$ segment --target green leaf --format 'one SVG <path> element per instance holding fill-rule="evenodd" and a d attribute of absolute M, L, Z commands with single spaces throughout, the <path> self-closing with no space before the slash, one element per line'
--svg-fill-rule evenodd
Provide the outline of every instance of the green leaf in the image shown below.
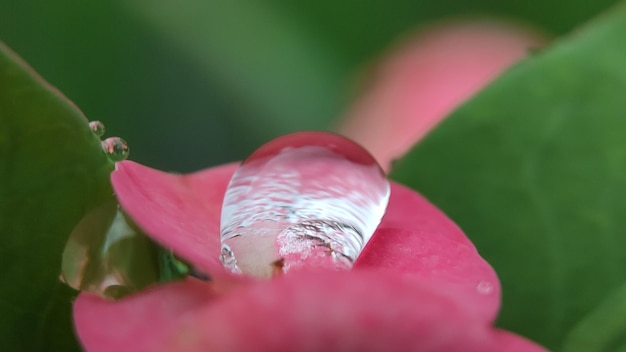
<path fill-rule="evenodd" d="M 592 311 L 571 330 L 565 341 L 563 349 L 564 352 L 612 351 L 626 351 L 626 283 L 617 290 L 618 291 L 613 293 L 596 308 Z"/>
<path fill-rule="evenodd" d="M 75 106 L 40 77 L 6 46 L 0 42 L 0 240 L 0 264 L 3 282 L 0 286 L 0 306 L 2 310 L 0 322 L 0 350 L 31 351 L 50 350 L 63 351 L 78 350 L 71 323 L 71 303 L 74 292 L 59 281 L 61 256 L 66 240 L 76 223 L 90 210 L 112 196 L 109 177 L 114 165 L 102 151 L 99 140 L 88 127 L 86 119 Z"/>
<path fill-rule="evenodd" d="M 221 94 L 229 97 L 229 104 L 241 110 L 246 121 L 237 125 L 239 136 L 242 131 L 251 132 L 265 140 L 273 138 L 278 135 L 304 129 L 320 129 L 326 127 L 339 109 L 342 98 L 341 81 L 345 68 L 332 49 L 324 42 L 304 30 L 301 24 L 284 15 L 274 7 L 266 3 L 252 0 L 234 1 L 214 1 L 194 0 L 186 1 L 184 6 L 167 0 L 134 0 L 125 3 L 131 12 L 151 25 L 158 32 L 172 43 L 205 73 L 206 77 L 218 83 L 222 90 Z"/>
<path fill-rule="evenodd" d="M 620 6 L 542 52 L 523 61 L 454 113 L 399 163 L 391 177 L 420 191 L 460 225 L 499 274 L 503 287 L 503 305 L 498 324 L 529 337 L 554 349 L 560 347 L 567 332 L 611 292 L 626 281 L 626 126 L 626 6 Z"/>

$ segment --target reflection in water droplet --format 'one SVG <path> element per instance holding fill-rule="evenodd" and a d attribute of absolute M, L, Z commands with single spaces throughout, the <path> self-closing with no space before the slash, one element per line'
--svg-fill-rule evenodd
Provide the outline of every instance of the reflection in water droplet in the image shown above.
<path fill-rule="evenodd" d="M 158 249 L 152 241 L 134 227 L 120 210 L 116 201 L 111 200 L 88 213 L 75 227 L 69 237 L 62 256 L 61 280 L 76 289 L 87 291 L 109 299 L 115 299 L 125 294 L 137 291 L 159 280 Z"/>
<path fill-rule="evenodd" d="M 128 295 L 132 293 L 132 290 L 127 287 L 123 285 L 119 285 L 113 284 L 114 285 L 107 286 L 104 290 L 103 295 L 104 293 L 104 297 L 114 299 L 118 299 Z"/>
<path fill-rule="evenodd" d="M 220 260 L 225 267 L 229 269 L 233 272 L 239 273 L 241 272 L 237 265 L 237 262 L 231 249 L 225 244 L 223 244 L 222 247 L 220 256 Z"/>
<path fill-rule="evenodd" d="M 91 121 L 90 123 L 89 121 L 89 126 L 96 136 L 101 137 L 105 134 L 106 128 L 105 130 L 105 126 L 102 122 L 98 121 Z"/>
<path fill-rule="evenodd" d="M 233 271 L 266 278 L 278 272 L 286 272 L 297 267 L 325 267 L 337 269 L 350 268 L 378 225 L 384 213 L 388 202 L 390 190 L 389 182 L 372 156 L 357 144 L 337 135 L 320 132 L 302 132 L 278 138 L 255 151 L 238 169 L 231 180 L 224 199 L 221 222 L 222 250 L 220 258 L 223 264 Z"/>
<path fill-rule="evenodd" d="M 127 159 L 129 152 L 129 148 L 127 143 L 122 138 L 118 137 L 110 137 L 106 139 L 101 143 L 104 152 L 108 155 L 110 159 L 116 162 L 121 161 Z"/>
<path fill-rule="evenodd" d="M 492 293 L 494 288 L 493 289 L 493 285 L 489 282 L 485 281 L 481 281 L 477 286 L 477 289 L 478 293 L 485 295 Z"/>
<path fill-rule="evenodd" d="M 69 237 L 63 252 L 60 280 L 75 289 L 90 292 L 107 299 L 115 299 L 138 291 L 158 282 L 168 282 L 178 280 L 188 275 L 196 276 L 204 280 L 210 279 L 206 274 L 202 273 L 175 256 L 173 252 L 157 245 L 140 230 L 121 210 L 116 200 L 112 199 L 87 213 L 74 228 Z"/>

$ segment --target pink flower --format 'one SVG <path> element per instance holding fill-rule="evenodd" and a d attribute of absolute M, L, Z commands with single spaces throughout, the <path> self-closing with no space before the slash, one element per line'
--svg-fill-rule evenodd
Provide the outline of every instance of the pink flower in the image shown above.
<path fill-rule="evenodd" d="M 230 164 L 187 175 L 169 174 L 128 161 L 117 164 L 112 180 L 118 199 L 125 210 L 150 237 L 211 276 L 211 283 L 190 278 L 181 282 L 165 284 L 117 301 L 107 301 L 83 292 L 74 303 L 74 319 L 79 338 L 87 351 L 453 351 L 544 351 L 541 347 L 513 334 L 492 327 L 500 305 L 500 287 L 496 274 L 458 227 L 442 213 L 417 193 L 398 184 L 392 184 L 390 202 L 383 220 L 351 271 L 314 271 L 289 273 L 265 282 L 229 273 L 219 261 L 220 246 L 219 223 L 221 207 L 227 183 L 238 165 Z M 380 162 L 388 162 L 392 154 L 379 154 Z M 409 128 L 423 130 L 423 124 Z"/>
<path fill-rule="evenodd" d="M 350 272 L 323 272 L 298 273 L 265 282 L 234 276 L 226 272 L 219 261 L 219 212 L 227 182 L 237 166 L 231 164 L 188 175 L 179 176 L 160 172 L 132 162 L 121 162 L 112 178 L 120 202 L 138 224 L 156 240 L 212 275 L 214 282 L 203 282 L 193 279 L 157 287 L 114 303 L 83 292 L 75 302 L 75 322 L 79 337 L 88 351 L 288 351 L 405 351 L 409 350 L 440 351 L 503 351 L 538 351 L 542 349 L 514 335 L 492 328 L 500 300 L 499 283 L 493 270 L 478 254 L 473 246 L 456 225 L 417 193 L 393 183 L 389 208 L 376 233 Z"/>

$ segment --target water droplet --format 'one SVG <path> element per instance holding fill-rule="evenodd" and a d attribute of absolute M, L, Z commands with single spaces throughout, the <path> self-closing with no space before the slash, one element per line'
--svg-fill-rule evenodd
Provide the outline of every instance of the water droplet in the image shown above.
<path fill-rule="evenodd" d="M 485 281 L 482 281 L 478 283 L 477 288 L 478 293 L 485 295 L 492 293 L 494 289 L 493 285 L 489 282 Z"/>
<path fill-rule="evenodd" d="M 230 248 L 226 244 L 222 244 L 221 252 L 220 256 L 220 260 L 224 266 L 234 272 L 240 273 L 241 272 L 237 265 L 236 258 L 235 260 L 234 254 Z"/>
<path fill-rule="evenodd" d="M 98 121 L 93 121 L 89 122 L 89 124 L 90 129 L 97 135 L 95 136 L 102 137 L 105 133 L 106 129 L 104 124 L 102 122 Z"/>
<path fill-rule="evenodd" d="M 129 148 L 127 143 L 122 138 L 118 137 L 110 137 L 101 142 L 101 144 L 104 151 L 109 157 L 112 160 L 116 162 L 124 160 L 128 157 L 129 152 Z"/>
<path fill-rule="evenodd" d="M 232 271 L 265 278 L 300 267 L 324 267 L 336 269 L 348 269 L 371 237 L 384 213 L 389 199 L 390 185 L 383 172 L 372 156 L 356 143 L 334 134 L 319 132 L 302 132 L 281 137 L 261 147 L 245 160 L 233 176 L 228 187 L 223 204 L 221 223 L 222 252 L 220 258 L 223 264 Z"/>
<path fill-rule="evenodd" d="M 108 299 L 116 299 L 126 294 L 140 290 L 153 283 L 157 282 L 160 274 L 158 264 L 158 250 L 154 243 L 146 236 L 137 230 L 121 211 L 116 200 L 110 200 L 86 214 L 75 227 L 69 237 L 62 256 L 61 275 L 61 280 L 75 289 L 90 292 Z"/>

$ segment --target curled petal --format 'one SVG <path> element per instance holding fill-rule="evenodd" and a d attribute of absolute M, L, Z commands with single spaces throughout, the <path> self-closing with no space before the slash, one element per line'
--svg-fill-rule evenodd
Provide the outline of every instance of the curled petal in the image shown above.
<path fill-rule="evenodd" d="M 385 169 L 389 169 L 392 160 L 401 156 L 433 127 L 456 107 L 491 81 L 503 70 L 526 55 L 529 49 L 541 46 L 543 42 L 542 36 L 526 28 L 509 23 L 492 21 L 447 21 L 424 28 L 408 40 L 401 41 L 384 59 L 383 63 L 375 68 L 371 83 L 348 112 L 339 130 L 368 148 Z"/>

